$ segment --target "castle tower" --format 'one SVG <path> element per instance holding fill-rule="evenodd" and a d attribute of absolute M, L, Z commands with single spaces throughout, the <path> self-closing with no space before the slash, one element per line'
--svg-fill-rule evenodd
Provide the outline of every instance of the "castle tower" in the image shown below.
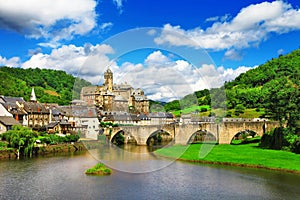
<path fill-rule="evenodd" d="M 104 74 L 104 78 L 105 82 L 104 85 L 107 86 L 108 89 L 111 93 L 113 90 L 113 75 L 112 71 L 108 68 L 106 72 Z"/>
<path fill-rule="evenodd" d="M 33 87 L 32 90 L 30 97 L 30 102 L 37 102 L 37 101 L 34 89 Z"/>

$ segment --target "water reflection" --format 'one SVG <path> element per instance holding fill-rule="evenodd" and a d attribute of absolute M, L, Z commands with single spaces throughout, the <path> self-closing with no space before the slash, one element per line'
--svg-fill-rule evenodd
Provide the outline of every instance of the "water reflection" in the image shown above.
<path fill-rule="evenodd" d="M 298 175 L 264 170 L 233 167 L 227 166 L 223 167 L 212 165 L 204 165 L 178 162 L 174 162 L 164 168 L 148 173 L 126 173 L 119 171 L 113 171 L 112 176 L 98 177 L 85 175 L 84 171 L 98 162 L 88 153 L 79 155 L 54 157 L 45 158 L 41 157 L 31 159 L 4 161 L 0 161 L 0 199 L 107 199 L 226 199 L 298 199 L 300 195 L 300 176 Z M 151 165 L 152 159 L 144 163 Z"/>
<path fill-rule="evenodd" d="M 149 147 L 150 146 L 140 146 L 129 144 L 124 145 L 120 146 L 117 146 L 113 144 L 100 144 L 95 148 L 89 149 L 89 151 L 93 157 L 109 166 L 110 167 L 116 170 L 131 173 L 140 173 L 151 172 L 166 167 L 176 160 L 174 159 L 166 159 L 161 157 L 157 157 L 157 156 L 151 152 L 158 147 L 153 146 Z"/>

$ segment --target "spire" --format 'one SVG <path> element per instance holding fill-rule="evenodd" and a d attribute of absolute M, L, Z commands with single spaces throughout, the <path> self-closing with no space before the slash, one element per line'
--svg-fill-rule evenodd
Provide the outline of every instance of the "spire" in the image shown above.
<path fill-rule="evenodd" d="M 36 97 L 35 92 L 33 87 L 32 90 L 30 97 L 30 101 L 33 102 L 37 102 L 37 101 Z"/>

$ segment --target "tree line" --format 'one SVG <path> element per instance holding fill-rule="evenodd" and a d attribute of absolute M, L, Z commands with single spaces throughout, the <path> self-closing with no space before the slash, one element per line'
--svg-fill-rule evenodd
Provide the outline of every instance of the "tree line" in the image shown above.
<path fill-rule="evenodd" d="M 72 99 L 78 99 L 80 96 L 80 91 L 82 87 L 91 85 L 91 83 L 80 78 L 77 78 L 63 71 L 57 70 L 33 68 L 26 69 L 18 68 L 14 68 L 4 66 L 0 68 L 0 95 L 18 97 L 22 97 L 26 100 L 29 100 L 32 88 L 33 86 L 37 97 L 39 102 L 56 103 L 60 105 L 65 105 L 69 104 Z"/>

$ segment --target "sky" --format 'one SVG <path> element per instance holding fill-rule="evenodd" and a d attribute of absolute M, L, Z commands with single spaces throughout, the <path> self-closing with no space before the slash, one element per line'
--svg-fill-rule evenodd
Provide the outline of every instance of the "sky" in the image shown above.
<path fill-rule="evenodd" d="M 45 68 L 63 70 L 70 74 L 81 77 L 95 84 L 103 84 L 103 73 L 108 67 L 113 71 L 115 83 L 128 83 L 136 88 L 141 87 L 149 98 L 154 100 L 169 101 L 201 89 L 219 87 L 226 81 L 232 80 L 240 74 L 282 54 L 286 54 L 298 48 L 300 43 L 300 2 L 296 0 L 275 1 L 241 0 L 189 0 L 179 1 L 169 0 L 157 1 L 135 0 L 12 0 L 0 0 L 0 66 L 4 66 L 27 68 Z"/>

